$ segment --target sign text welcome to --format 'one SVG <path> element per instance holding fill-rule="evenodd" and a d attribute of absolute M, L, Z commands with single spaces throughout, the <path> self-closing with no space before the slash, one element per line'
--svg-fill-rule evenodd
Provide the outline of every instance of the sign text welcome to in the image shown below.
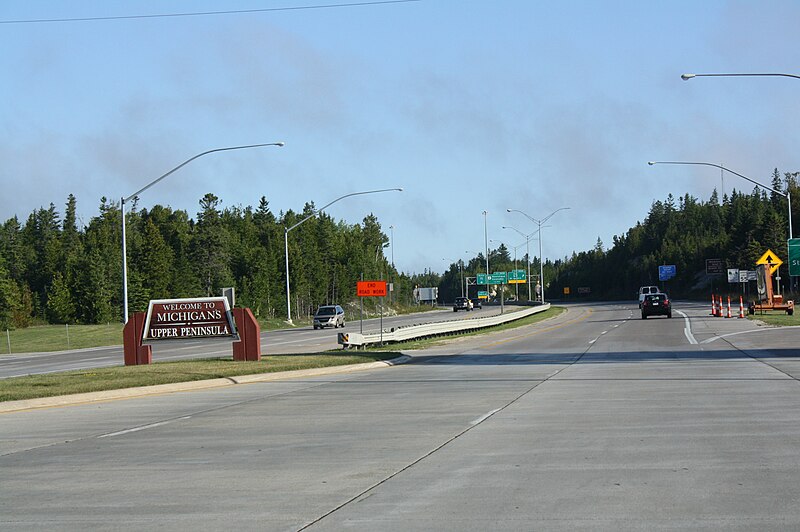
<path fill-rule="evenodd" d="M 152 340 L 229 337 L 235 341 L 239 339 L 230 310 L 227 298 L 223 297 L 210 297 L 206 298 L 157 300 L 150 300 L 144 328 L 143 341 Z"/>

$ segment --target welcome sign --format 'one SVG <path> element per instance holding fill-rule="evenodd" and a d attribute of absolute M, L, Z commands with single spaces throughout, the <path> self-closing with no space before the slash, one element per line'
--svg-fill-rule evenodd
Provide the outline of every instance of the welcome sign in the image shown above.
<path fill-rule="evenodd" d="M 233 342 L 239 339 L 227 298 L 223 297 L 207 297 L 205 298 L 150 300 L 147 312 L 142 341 L 170 339 L 218 338 L 229 337 Z"/>

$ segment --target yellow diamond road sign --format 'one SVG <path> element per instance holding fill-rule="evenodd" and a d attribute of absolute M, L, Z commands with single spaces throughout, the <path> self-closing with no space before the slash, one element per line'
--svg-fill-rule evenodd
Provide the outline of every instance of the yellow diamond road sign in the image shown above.
<path fill-rule="evenodd" d="M 767 250 L 755 264 L 766 264 L 770 265 L 770 273 L 774 273 L 783 263 L 771 250 Z"/>

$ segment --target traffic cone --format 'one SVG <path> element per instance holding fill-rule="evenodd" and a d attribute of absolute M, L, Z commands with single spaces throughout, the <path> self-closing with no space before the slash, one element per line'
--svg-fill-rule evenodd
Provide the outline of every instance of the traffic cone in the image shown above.
<path fill-rule="evenodd" d="M 723 296 L 720 295 L 719 298 L 719 304 L 717 317 L 723 317 Z"/>
<path fill-rule="evenodd" d="M 741 295 L 740 296 L 740 306 L 738 318 L 745 318 L 744 311 L 743 303 L 743 299 Z"/>
<path fill-rule="evenodd" d="M 726 318 L 730 318 L 732 317 L 731 312 L 731 305 L 730 296 L 728 296 L 727 307 L 727 313 Z"/>
<path fill-rule="evenodd" d="M 711 316 L 716 316 L 716 302 L 713 292 L 712 294 L 712 301 Z"/>

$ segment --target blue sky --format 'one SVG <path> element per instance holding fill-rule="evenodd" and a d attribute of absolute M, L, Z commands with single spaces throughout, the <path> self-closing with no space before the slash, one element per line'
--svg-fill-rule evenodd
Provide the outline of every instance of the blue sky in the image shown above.
<path fill-rule="evenodd" d="M 336 219 L 355 224 L 372 211 L 388 235 L 393 224 L 395 264 L 403 272 L 444 271 L 450 263 L 484 249 L 484 209 L 489 238 L 515 247 L 524 240 L 506 225 L 531 233 L 536 226 L 508 207 L 541 219 L 562 206 L 544 231 L 543 254 L 552 260 L 594 247 L 598 237 L 610 248 L 613 238 L 645 218 L 653 201 L 689 193 L 704 201 L 723 184 L 718 170 L 703 167 L 647 166 L 647 160 L 704 161 L 722 165 L 768 185 L 772 171 L 800 171 L 800 80 L 785 78 L 699 78 L 684 83 L 683 72 L 772 72 L 800 74 L 800 47 L 797 42 L 798 2 L 484 1 L 425 0 L 405 3 L 208 16 L 0 25 L 1 108 L 0 113 L 0 222 L 54 202 L 62 213 L 68 194 L 75 193 L 84 223 L 97 214 L 101 197 L 125 197 L 193 155 L 212 148 L 284 140 L 286 147 L 211 154 L 195 161 L 141 195 L 140 206 L 167 205 L 196 214 L 202 195 L 211 191 L 223 200 L 222 206 L 256 205 L 263 194 L 276 214 L 313 200 L 318 207 L 349 192 L 397 187 L 406 191 L 354 197 L 338 202 L 327 210 Z M 329 2 L 277 1 L 152 1 L 6 0 L 0 4 L 0 21 L 113 16 L 310 6 Z M 724 189 L 753 190 L 750 184 L 728 173 Z"/>

